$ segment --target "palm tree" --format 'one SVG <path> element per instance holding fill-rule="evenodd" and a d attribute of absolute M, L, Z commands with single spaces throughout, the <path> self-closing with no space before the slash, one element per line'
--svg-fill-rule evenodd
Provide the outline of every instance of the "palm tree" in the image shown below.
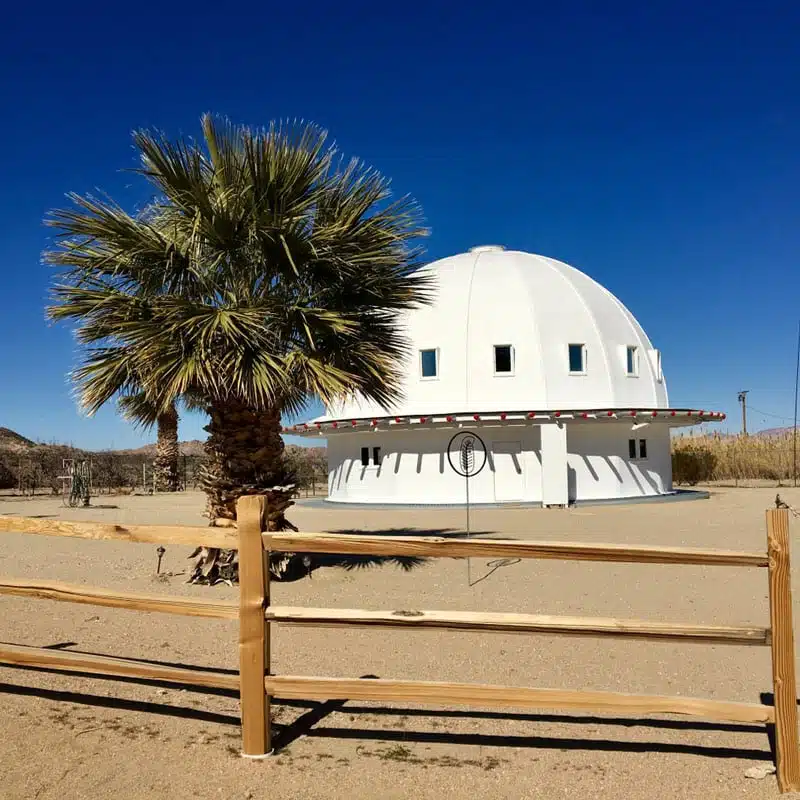
<path fill-rule="evenodd" d="M 300 411 L 311 396 L 328 403 L 355 392 L 385 405 L 398 397 L 401 361 L 408 347 L 399 322 L 401 313 L 429 300 L 430 278 L 420 270 L 421 209 L 408 197 L 391 200 L 388 180 L 358 161 L 341 161 L 335 148 L 326 144 L 326 133 L 313 125 L 272 125 L 266 130 L 237 127 L 205 115 L 202 142 L 168 140 L 163 134 L 144 131 L 133 135 L 142 162 L 138 172 L 154 186 L 157 195 L 145 210 L 133 217 L 110 200 L 72 194 L 73 207 L 53 212 L 47 221 L 59 237 L 44 259 L 60 269 L 49 314 L 55 320 L 74 320 L 85 357 L 73 376 L 86 410 L 92 413 L 114 397 L 143 389 L 154 407 L 137 411 L 142 422 L 151 422 L 179 399 L 205 411 L 209 417 L 204 484 L 208 517 L 233 519 L 238 496 L 280 487 L 287 481 L 281 434 L 281 414 Z M 284 526 L 283 506 L 271 521 L 271 528 Z"/>
<path fill-rule="evenodd" d="M 164 412 L 151 406 L 144 392 L 124 395 L 120 398 L 119 405 L 123 415 L 136 424 L 142 424 L 142 421 L 154 419 L 157 431 L 156 450 L 153 468 L 155 492 L 177 492 L 180 487 L 179 464 L 179 438 L 178 434 L 179 418 L 177 408 L 173 402 Z M 146 427 L 152 426 L 146 423 Z"/>
<path fill-rule="evenodd" d="M 156 452 L 153 466 L 156 491 L 169 492 L 176 492 L 180 489 L 179 464 L 179 437 L 178 433 L 179 415 L 174 404 L 165 411 L 157 415 L 157 429 Z"/>

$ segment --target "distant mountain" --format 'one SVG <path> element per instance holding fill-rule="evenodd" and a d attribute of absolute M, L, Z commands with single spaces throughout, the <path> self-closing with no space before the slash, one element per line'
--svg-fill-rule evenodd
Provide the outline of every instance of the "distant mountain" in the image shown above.
<path fill-rule="evenodd" d="M 49 443 L 37 443 L 8 428 L 0 427 L 0 449 L 7 452 L 22 453 L 34 448 L 44 448 L 53 446 L 61 449 L 64 445 Z M 189 457 L 202 456 L 204 443 L 198 439 L 179 443 L 180 453 Z M 108 450 L 102 452 L 111 452 L 122 455 L 141 455 L 152 458 L 155 454 L 156 446 L 154 442 L 138 448 L 115 450 Z M 81 448 L 69 448 L 89 453 Z"/>
<path fill-rule="evenodd" d="M 5 427 L 0 427 L 0 448 L 13 451 L 23 451 L 36 446 L 35 442 Z"/>
<path fill-rule="evenodd" d="M 767 429 L 759 431 L 753 435 L 764 437 L 773 437 L 784 436 L 793 432 L 793 427 L 789 426 L 784 427 L 780 427 Z"/>
<path fill-rule="evenodd" d="M 60 450 L 64 448 L 89 454 L 91 451 L 56 443 L 47 443 L 35 442 L 8 428 L 0 427 L 0 451 L 7 453 L 23 453 L 34 448 L 56 448 Z M 110 454 L 142 456 L 148 459 L 154 458 L 156 453 L 156 443 L 151 443 L 140 447 L 114 450 L 109 449 L 95 452 Z M 180 455 L 192 458 L 204 456 L 204 440 L 190 440 L 179 443 Z M 288 447 L 297 447 L 301 450 L 315 451 L 319 449 L 324 454 L 327 448 L 305 445 L 289 445 Z"/>
<path fill-rule="evenodd" d="M 179 445 L 181 455 L 192 457 L 203 455 L 204 449 L 204 442 L 200 440 L 191 440 L 184 442 L 180 442 Z M 152 443 L 135 449 L 128 449 L 113 451 L 117 453 L 127 455 L 144 455 L 150 457 L 154 456 L 156 451 L 156 444 Z"/>

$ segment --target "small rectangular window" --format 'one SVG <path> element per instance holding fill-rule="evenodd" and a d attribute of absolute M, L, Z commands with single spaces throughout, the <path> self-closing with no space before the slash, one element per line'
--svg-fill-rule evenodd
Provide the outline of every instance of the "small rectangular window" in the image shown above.
<path fill-rule="evenodd" d="M 647 439 L 642 439 L 638 440 L 638 453 L 637 450 L 637 440 L 633 439 L 629 439 L 629 458 L 632 460 L 642 460 L 647 459 Z"/>
<path fill-rule="evenodd" d="M 569 344 L 569 372 L 575 374 L 581 374 L 585 373 L 585 346 L 582 344 Z"/>
<path fill-rule="evenodd" d="M 373 461 L 373 465 L 378 466 L 380 465 L 380 459 L 381 447 L 372 447 Z"/>
<path fill-rule="evenodd" d="M 638 376 L 638 348 L 635 346 L 628 346 L 626 353 L 626 370 L 628 376 Z"/>
<path fill-rule="evenodd" d="M 420 369 L 422 378 L 436 378 L 438 375 L 438 351 L 435 349 L 425 349 L 420 351 Z"/>
<path fill-rule="evenodd" d="M 513 356 L 513 349 L 511 345 L 494 345 L 494 368 L 495 374 L 512 374 L 514 369 Z"/>
<path fill-rule="evenodd" d="M 365 467 L 369 465 L 369 447 L 361 447 L 361 465 Z"/>

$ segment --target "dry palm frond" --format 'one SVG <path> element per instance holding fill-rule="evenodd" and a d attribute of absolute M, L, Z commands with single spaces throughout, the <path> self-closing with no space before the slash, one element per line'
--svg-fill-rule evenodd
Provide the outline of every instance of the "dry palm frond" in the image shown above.
<path fill-rule="evenodd" d="M 221 583 L 232 585 L 238 582 L 238 551 L 213 548 L 199 547 L 189 557 L 193 562 L 187 582 L 195 584 L 215 585 Z M 271 552 L 269 566 L 271 574 L 279 580 L 286 574 L 293 559 L 297 558 L 296 554 L 289 553 Z"/>

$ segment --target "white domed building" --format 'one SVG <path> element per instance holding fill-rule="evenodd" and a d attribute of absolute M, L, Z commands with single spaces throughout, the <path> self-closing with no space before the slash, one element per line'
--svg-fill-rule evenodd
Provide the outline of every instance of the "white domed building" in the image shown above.
<path fill-rule="evenodd" d="M 725 418 L 721 412 L 670 408 L 659 349 L 655 349 L 637 320 L 615 296 L 581 271 L 551 258 L 484 245 L 428 265 L 437 285 L 435 303 L 409 313 L 404 321 L 411 346 L 405 372 L 403 397 L 389 409 L 356 398 L 346 402 L 313 421 L 286 429 L 287 433 L 328 438 L 329 500 L 337 503 L 446 505 L 465 503 L 465 479 L 452 469 L 447 448 L 456 433 L 467 431 L 480 437 L 477 460 L 485 467 L 468 481 L 471 503 L 525 503 L 550 505 L 659 496 L 672 493 L 670 428 Z"/>

